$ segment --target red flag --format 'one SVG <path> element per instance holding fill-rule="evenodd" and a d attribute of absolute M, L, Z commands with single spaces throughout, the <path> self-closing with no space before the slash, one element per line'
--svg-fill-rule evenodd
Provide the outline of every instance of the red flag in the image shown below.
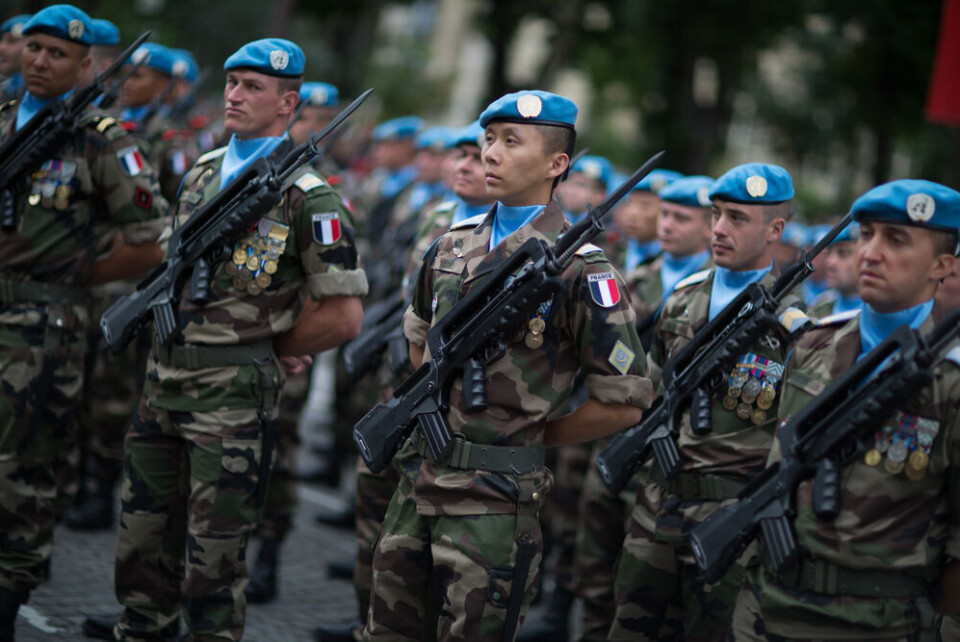
<path fill-rule="evenodd" d="M 934 63 L 925 111 L 928 120 L 945 124 L 960 125 L 960 0 L 944 0 L 937 51 Z"/>

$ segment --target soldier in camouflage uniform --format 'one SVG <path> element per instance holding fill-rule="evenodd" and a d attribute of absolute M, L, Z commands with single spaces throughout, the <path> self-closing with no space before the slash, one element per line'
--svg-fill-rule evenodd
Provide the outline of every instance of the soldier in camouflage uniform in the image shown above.
<path fill-rule="evenodd" d="M 23 94 L 24 84 L 21 72 L 21 56 L 24 44 L 22 32 L 24 25 L 31 19 L 31 14 L 23 14 L 9 18 L 0 24 L 0 79 L 0 104 L 19 98 Z"/>
<path fill-rule="evenodd" d="M 446 418 L 457 437 L 457 461 L 434 462 L 417 432 L 404 446 L 394 461 L 402 479 L 391 501 L 374 558 L 373 590 L 364 639 L 419 639 L 436 634 L 440 640 L 512 640 L 533 594 L 542 541 L 537 513 L 551 482 L 543 463 L 543 447 L 595 438 L 638 421 L 653 391 L 643 373 L 642 352 L 633 327 L 634 319 L 620 280 L 597 247 L 583 247 L 563 275 L 559 293 L 508 341 L 505 356 L 486 364 L 487 410 L 468 416 L 464 410 L 460 382 L 454 382 Z M 551 193 L 567 167 L 575 136 L 576 106 L 566 98 L 541 91 L 524 91 L 502 97 L 487 108 L 479 119 L 486 132 L 482 156 L 489 196 L 498 201 L 487 215 L 462 222 L 442 237 L 424 259 L 403 324 L 414 366 L 421 364 L 428 328 L 445 315 L 478 277 L 503 262 L 529 237 L 553 243 L 568 224 Z M 583 371 L 589 398 L 572 414 L 556 418 L 578 372 Z M 427 594 L 437 596 L 438 621 L 427 620 Z"/>
<path fill-rule="evenodd" d="M 825 281 L 829 289 L 816 297 L 810 310 L 810 315 L 817 319 L 857 309 L 862 305 L 857 290 L 857 283 L 855 246 L 859 229 L 857 225 L 851 224 L 839 233 L 825 252 L 826 256 L 824 263 Z"/>
<path fill-rule="evenodd" d="M 235 245 L 231 259 L 215 267 L 210 304 L 192 303 L 188 284 L 179 305 L 180 335 L 171 347 L 156 347 L 149 359 L 144 396 L 126 436 L 121 525 L 117 543 L 116 592 L 126 611 L 114 631 L 118 640 L 138 640 L 174 637 L 181 608 L 192 639 L 241 639 L 244 624 L 247 571 L 244 559 L 248 535 L 256 527 L 270 467 L 278 402 L 283 375 L 278 357 L 312 354 L 353 337 L 360 328 L 360 298 L 368 289 L 353 242 L 349 213 L 336 193 L 306 166 L 292 175 L 281 202 Z M 185 178 L 176 218 L 180 224 L 259 157 L 282 158 L 292 145 L 284 132 L 297 103 L 304 58 L 299 46 L 280 38 L 250 42 L 226 60 L 225 123 L 233 135 L 228 146 L 203 156 Z"/>
<path fill-rule="evenodd" d="M 832 520 L 819 520 L 812 509 L 813 479 L 801 483 L 794 498 L 797 515 L 792 524 L 802 553 L 796 565 L 778 574 L 768 568 L 761 541 L 760 563 L 752 567 L 735 606 L 734 640 L 937 640 L 935 608 L 946 615 L 960 613 L 960 510 L 960 486 L 956 472 L 960 462 L 960 349 L 954 349 L 936 369 L 934 383 L 901 402 L 892 417 L 877 427 L 876 440 L 862 457 L 840 470 L 839 514 Z M 850 210 L 861 226 L 856 258 L 862 308 L 826 318 L 796 344 L 787 368 L 779 416 L 785 419 L 802 407 L 902 324 L 926 334 L 947 314 L 933 299 L 939 282 L 954 264 L 960 221 L 960 192 L 928 181 L 900 180 L 877 187 L 858 198 Z M 775 442 L 769 461 L 780 460 L 779 442 Z M 944 641 L 957 639 L 944 630 Z"/>
<path fill-rule="evenodd" d="M 16 611 L 35 586 L 52 547 L 55 487 L 51 464 L 58 452 L 73 440 L 78 398 L 83 385 L 88 326 L 92 323 L 86 303 L 89 284 L 137 275 L 161 260 L 156 243 L 168 207 L 159 192 L 156 176 L 149 164 L 130 165 L 126 161 L 137 146 L 115 120 L 92 108 L 81 119 L 75 135 L 29 177 L 22 191 L 14 192 L 15 216 L 0 231 L 0 378 L 3 384 L 0 399 L 0 512 L 3 516 L 0 532 L 0 639 L 12 639 Z M 90 18 L 70 5 L 56 5 L 39 12 L 23 27 L 26 40 L 22 63 L 27 91 L 22 99 L 0 107 L 0 144 L 25 125 L 44 105 L 73 89 L 82 68 L 89 64 Z M 96 257 L 93 251 L 105 230 L 110 236 L 118 232 L 123 241 L 104 257 Z"/>
<path fill-rule="evenodd" d="M 678 445 L 683 468 L 675 480 L 665 481 L 655 463 L 649 478 L 640 483 L 616 577 L 617 609 L 609 638 L 619 640 L 657 639 L 723 640 L 729 627 L 734 597 L 742 580 L 743 565 L 734 566 L 720 582 L 707 586 L 698 576 L 693 556 L 685 542 L 685 533 L 721 505 L 732 500 L 754 474 L 763 469 L 776 423 L 776 402 L 783 365 L 793 335 L 808 324 L 799 299 L 788 294 L 778 311 L 782 324 L 758 339 L 727 376 L 729 383 L 711 405 L 711 432 L 700 437 L 692 431 L 689 409 L 680 418 Z M 686 345 L 696 332 L 752 282 L 771 287 L 777 278 L 772 261 L 773 248 L 789 216 L 794 191 L 789 173 L 777 166 L 754 163 L 736 167 L 716 181 L 708 194 L 713 204 L 712 250 L 717 268 L 695 274 L 677 284 L 657 319 L 657 336 L 649 351 L 649 370 L 657 381 L 664 363 Z"/>
<path fill-rule="evenodd" d="M 601 440 L 594 444 L 580 499 L 575 557 L 576 590 L 583 603 L 582 641 L 605 640 L 614 617 L 616 565 L 635 498 L 636 485 L 632 484 L 615 496 L 605 486 L 596 467 L 596 457 L 609 440 Z M 658 222 L 658 239 L 664 251 L 658 258 L 639 267 L 627 277 L 628 287 L 633 295 L 633 306 L 640 324 L 664 303 L 664 292 L 671 293 L 676 283 L 696 272 L 713 266 L 709 249 L 712 221 L 708 194 L 714 180 L 708 177 L 692 176 L 678 179 L 660 190 L 661 213 Z M 640 337 L 646 348 L 653 333 L 652 322 L 646 333 L 641 332 Z M 636 475 L 646 477 L 650 468 L 645 467 Z"/>

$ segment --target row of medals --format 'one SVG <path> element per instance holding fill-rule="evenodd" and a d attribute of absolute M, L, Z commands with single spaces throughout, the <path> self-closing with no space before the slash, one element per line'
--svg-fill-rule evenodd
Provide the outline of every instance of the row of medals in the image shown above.
<path fill-rule="evenodd" d="M 246 292 L 255 296 L 263 292 L 272 282 L 272 274 L 276 273 L 281 250 L 273 239 L 257 236 L 249 241 L 241 242 L 234 251 L 231 263 L 226 264 L 225 269 L 228 275 L 233 276 L 233 285 L 235 289 Z"/>
<path fill-rule="evenodd" d="M 729 411 L 734 411 L 739 418 L 745 420 L 749 419 L 755 426 L 767 422 L 767 411 L 771 408 L 776 397 L 776 387 L 779 379 L 768 375 L 762 379 L 751 377 L 738 368 L 731 375 L 727 393 L 722 402 L 723 407 Z"/>
<path fill-rule="evenodd" d="M 524 338 L 525 345 L 531 349 L 537 349 L 542 346 L 544 339 L 543 335 L 546 325 L 544 320 L 539 317 L 534 317 L 529 320 L 527 327 L 527 331 Z"/>
<path fill-rule="evenodd" d="M 72 178 L 72 172 L 65 168 L 61 173 L 61 181 L 46 180 L 41 182 L 37 181 L 33 183 L 32 191 L 28 198 L 29 205 L 34 207 L 39 205 L 46 209 L 54 208 L 59 211 L 65 210 L 69 205 L 72 190 L 68 183 Z M 68 173 L 70 177 L 62 175 Z"/>
<path fill-rule="evenodd" d="M 933 441 L 933 435 L 925 431 L 919 431 L 914 435 L 907 436 L 895 430 L 890 426 L 885 426 L 883 431 L 876 434 L 874 448 L 869 449 L 864 456 L 864 463 L 871 467 L 876 467 L 882 462 L 886 471 L 895 476 L 902 471 L 910 479 L 915 481 L 921 479 L 925 476 L 930 462 L 929 451 Z"/>

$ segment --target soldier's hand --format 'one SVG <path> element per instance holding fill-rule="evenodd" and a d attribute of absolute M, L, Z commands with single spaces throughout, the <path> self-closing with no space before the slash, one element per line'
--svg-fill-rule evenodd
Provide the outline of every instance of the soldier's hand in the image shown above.
<path fill-rule="evenodd" d="M 287 356 L 279 358 L 287 374 L 294 375 L 304 372 L 312 365 L 313 361 L 312 356 Z"/>

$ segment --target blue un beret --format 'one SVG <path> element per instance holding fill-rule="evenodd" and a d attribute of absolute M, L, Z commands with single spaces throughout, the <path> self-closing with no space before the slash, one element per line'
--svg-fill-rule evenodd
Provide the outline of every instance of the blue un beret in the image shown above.
<path fill-rule="evenodd" d="M 323 107 L 336 107 L 339 103 L 339 91 L 337 87 L 331 84 L 323 82 L 305 82 L 301 84 L 300 95 L 300 100 L 310 106 Z"/>
<path fill-rule="evenodd" d="M 475 145 L 482 148 L 484 141 L 484 130 L 480 125 L 478 119 L 465 127 L 455 132 L 450 144 L 451 147 L 458 147 L 462 145 Z"/>
<path fill-rule="evenodd" d="M 804 224 L 797 222 L 787 222 L 784 227 L 780 240 L 781 243 L 801 250 L 807 247 L 812 236 L 816 232 L 812 229 L 808 229 Z"/>
<path fill-rule="evenodd" d="M 452 146 L 451 142 L 456 132 L 452 128 L 440 126 L 425 130 L 416 136 L 415 145 L 415 149 L 431 149 L 436 151 L 440 151 L 448 149 Z"/>
<path fill-rule="evenodd" d="M 175 73 L 173 75 L 183 79 L 191 83 L 195 82 L 199 76 L 199 67 L 195 58 L 191 52 L 185 49 L 169 49 L 175 59 L 173 69 Z M 183 67 L 185 65 L 185 72 L 181 73 Z"/>
<path fill-rule="evenodd" d="M 714 182 L 712 177 L 700 175 L 679 178 L 665 186 L 657 193 L 661 200 L 689 207 L 711 207 L 711 202 L 709 196 L 709 191 Z"/>
<path fill-rule="evenodd" d="M 93 29 L 93 45 L 100 46 L 116 46 L 120 44 L 120 30 L 113 22 L 103 19 L 92 19 Z"/>
<path fill-rule="evenodd" d="M 505 121 L 529 124 L 560 126 L 575 129 L 575 125 L 578 109 L 573 101 L 563 96 L 540 90 L 526 90 L 505 95 L 490 104 L 481 114 L 479 120 L 480 125 L 485 128 L 491 121 Z"/>
<path fill-rule="evenodd" d="M 414 116 L 407 116 L 393 119 L 381 123 L 373 129 L 371 135 L 373 142 L 382 142 L 413 139 L 423 128 L 423 120 Z"/>
<path fill-rule="evenodd" d="M 589 178 L 600 182 L 605 190 L 609 188 L 613 182 L 615 177 L 615 171 L 612 163 L 604 157 L 591 155 L 580 157 L 569 172 L 574 173 L 581 173 Z"/>
<path fill-rule="evenodd" d="M 223 67 L 226 72 L 240 67 L 268 75 L 285 78 L 295 78 L 303 75 L 305 63 L 305 55 L 299 46 L 289 40 L 277 38 L 269 38 L 254 41 L 244 45 L 226 60 Z"/>
<path fill-rule="evenodd" d="M 10 18 L 0 23 L 0 35 L 10 32 L 14 37 L 18 37 L 22 36 L 22 31 L 24 27 L 31 18 L 31 14 L 22 14 Z"/>
<path fill-rule="evenodd" d="M 790 200 L 795 196 L 791 177 L 785 169 L 776 165 L 760 163 L 747 163 L 733 168 L 718 178 L 710 192 L 711 200 L 718 199 L 747 204 L 777 204 Z"/>
<path fill-rule="evenodd" d="M 859 237 L 860 227 L 858 223 L 850 223 L 840 232 L 838 234 L 831 243 L 831 245 L 842 242 L 856 242 Z"/>
<path fill-rule="evenodd" d="M 27 35 L 37 32 L 42 33 L 87 46 L 94 44 L 93 24 L 90 16 L 78 8 L 68 4 L 60 4 L 48 6 L 32 16 L 30 20 L 23 27 L 22 34 Z"/>
<path fill-rule="evenodd" d="M 171 49 L 158 43 L 150 42 L 145 42 L 132 54 L 131 59 L 134 63 L 138 63 L 143 59 L 142 66 L 153 69 L 168 76 L 174 76 L 175 65 L 180 73 L 175 75 L 182 78 L 186 71 L 186 63 L 180 61 L 180 65 L 176 65 L 179 59 L 176 57 Z"/>
<path fill-rule="evenodd" d="M 633 191 L 645 191 L 657 194 L 665 187 L 674 181 L 683 177 L 682 173 L 671 170 L 661 169 L 654 169 L 633 187 Z"/>
<path fill-rule="evenodd" d="M 960 193 L 943 185 L 924 180 L 898 180 L 878 186 L 870 190 L 856 200 L 851 207 L 854 221 L 860 222 L 865 219 L 873 219 L 955 233 L 960 232 Z"/>

